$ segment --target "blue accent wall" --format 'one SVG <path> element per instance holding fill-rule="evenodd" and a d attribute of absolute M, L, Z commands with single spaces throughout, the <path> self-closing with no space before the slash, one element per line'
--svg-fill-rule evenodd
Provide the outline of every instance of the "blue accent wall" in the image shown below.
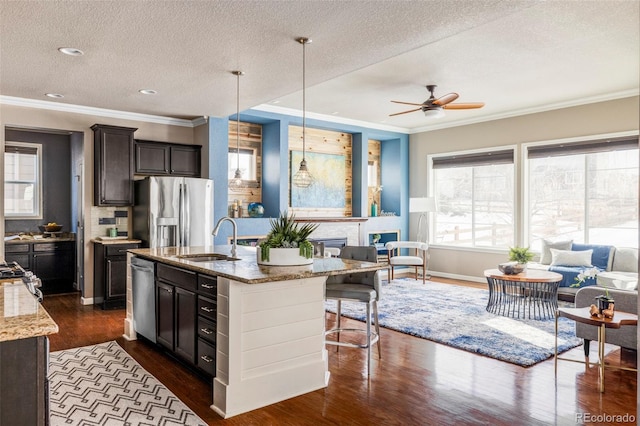
<path fill-rule="evenodd" d="M 401 238 L 408 238 L 409 148 L 409 135 L 401 133 L 366 128 L 353 125 L 329 122 L 315 119 L 306 119 L 306 127 L 348 133 L 352 134 L 353 152 L 352 165 L 353 189 L 352 202 L 353 217 L 367 217 L 370 212 L 367 190 L 368 141 L 372 139 L 381 141 L 381 182 L 383 186 L 381 197 L 381 210 L 395 212 L 397 216 L 369 218 L 361 227 L 362 239 L 365 240 L 368 232 L 396 229 L 401 230 Z M 270 228 L 268 217 L 276 217 L 288 208 L 289 166 L 288 131 L 289 125 L 302 126 L 302 117 L 291 116 L 256 110 L 241 111 L 240 120 L 263 125 L 262 193 L 265 210 L 265 218 L 247 218 L 237 219 L 239 236 L 253 236 L 266 235 Z M 214 181 L 214 196 L 215 200 L 214 217 L 215 221 L 227 215 L 228 195 L 227 189 L 228 141 L 228 127 L 229 119 L 235 120 L 235 115 L 229 118 L 209 118 L 210 156 L 209 160 L 210 176 Z M 224 227 L 215 239 L 215 244 L 226 244 L 228 238 L 231 234 L 231 227 Z"/>

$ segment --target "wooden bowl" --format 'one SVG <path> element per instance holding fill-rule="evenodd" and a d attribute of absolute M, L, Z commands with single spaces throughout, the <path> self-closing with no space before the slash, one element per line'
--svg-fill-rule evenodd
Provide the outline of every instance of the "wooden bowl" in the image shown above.
<path fill-rule="evenodd" d="M 45 232 L 60 232 L 63 227 L 63 225 L 44 225 L 44 228 Z"/>

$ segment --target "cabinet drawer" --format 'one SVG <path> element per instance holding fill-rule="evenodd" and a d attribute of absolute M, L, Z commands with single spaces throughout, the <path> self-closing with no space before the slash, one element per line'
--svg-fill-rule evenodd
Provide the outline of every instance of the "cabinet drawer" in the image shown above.
<path fill-rule="evenodd" d="M 29 248 L 29 244 L 5 244 L 5 253 L 27 253 L 30 251 Z"/>
<path fill-rule="evenodd" d="M 198 296 L 198 314 L 203 316 L 213 321 L 216 321 L 217 308 L 216 301 L 202 296 Z"/>
<path fill-rule="evenodd" d="M 137 244 L 119 244 L 117 245 L 106 245 L 106 256 L 121 256 L 126 255 L 128 249 L 135 249 L 140 246 Z"/>
<path fill-rule="evenodd" d="M 216 323 L 200 316 L 198 318 L 198 334 L 199 338 L 204 339 L 212 343 L 216 343 Z"/>
<path fill-rule="evenodd" d="M 38 243 L 33 245 L 33 251 L 36 252 L 48 251 L 52 251 L 73 250 L 73 244 L 66 242 L 58 242 L 56 243 Z"/>
<path fill-rule="evenodd" d="M 157 263 L 156 274 L 158 279 L 175 284 L 176 285 L 183 288 L 195 291 L 197 287 L 197 273 L 166 265 L 162 263 Z"/>
<path fill-rule="evenodd" d="M 217 296 L 217 278 L 212 276 L 200 275 L 198 277 L 198 291 L 203 294 L 214 298 L 214 300 Z"/>
<path fill-rule="evenodd" d="M 30 259 L 30 255 L 26 253 L 22 254 L 6 253 L 5 256 L 5 261 L 10 264 L 13 262 L 17 262 L 23 269 L 27 270 L 31 270 Z"/>
<path fill-rule="evenodd" d="M 210 375 L 215 377 L 216 369 L 216 350 L 215 345 L 213 345 L 200 338 L 198 340 L 198 351 L 196 363 L 198 367 Z"/>

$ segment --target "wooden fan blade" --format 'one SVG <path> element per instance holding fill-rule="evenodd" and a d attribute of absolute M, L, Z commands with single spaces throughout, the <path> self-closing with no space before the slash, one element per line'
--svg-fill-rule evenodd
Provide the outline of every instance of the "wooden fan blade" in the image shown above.
<path fill-rule="evenodd" d="M 458 110 L 467 109 L 473 109 L 480 108 L 484 106 L 484 103 L 480 102 L 476 102 L 474 103 L 459 103 L 444 105 L 443 108 L 446 109 L 460 109 Z"/>
<path fill-rule="evenodd" d="M 394 116 L 408 113 L 418 111 L 422 109 L 422 107 L 421 107 L 419 108 L 418 108 L 410 110 L 397 113 L 391 114 L 388 116 Z"/>
<path fill-rule="evenodd" d="M 457 99 L 460 96 L 456 93 L 449 93 L 437 99 L 432 102 L 433 105 L 443 106 Z"/>
<path fill-rule="evenodd" d="M 412 103 L 408 102 L 396 101 L 392 100 L 391 102 L 400 104 L 411 105 L 420 106 L 425 105 L 422 103 Z"/>

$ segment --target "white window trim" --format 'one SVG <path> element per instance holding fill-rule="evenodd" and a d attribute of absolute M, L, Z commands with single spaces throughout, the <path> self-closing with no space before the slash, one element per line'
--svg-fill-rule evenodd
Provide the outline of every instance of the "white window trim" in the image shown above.
<path fill-rule="evenodd" d="M 519 239 L 518 230 L 518 215 L 521 214 L 518 204 L 517 196 L 518 194 L 518 179 L 520 167 L 518 163 L 519 153 L 519 146 L 516 144 L 497 146 L 485 148 L 459 151 L 445 152 L 427 155 L 427 185 L 428 197 L 433 197 L 435 192 L 435 182 L 433 164 L 433 158 L 446 157 L 454 155 L 465 155 L 490 152 L 510 149 L 514 150 L 514 178 L 513 192 L 514 208 L 513 233 L 516 245 Z M 484 253 L 507 253 L 508 249 L 497 248 L 493 247 L 462 247 L 433 243 L 429 241 L 428 246 L 439 249 L 446 249 Z M 428 215 L 429 240 L 432 240 L 435 235 L 435 222 L 432 215 Z"/>
<path fill-rule="evenodd" d="M 12 146 L 35 147 L 37 151 L 38 167 L 36 180 L 38 212 L 34 215 L 29 215 L 25 216 L 21 215 L 8 215 L 4 212 L 5 204 L 3 199 L 3 214 L 6 220 L 40 220 L 44 218 L 43 205 L 43 154 L 42 145 L 43 144 L 11 141 L 6 141 L 2 159 L 3 163 L 3 171 L 4 169 L 5 153 L 7 146 Z M 3 175 L 3 182 L 5 182 Z"/>

